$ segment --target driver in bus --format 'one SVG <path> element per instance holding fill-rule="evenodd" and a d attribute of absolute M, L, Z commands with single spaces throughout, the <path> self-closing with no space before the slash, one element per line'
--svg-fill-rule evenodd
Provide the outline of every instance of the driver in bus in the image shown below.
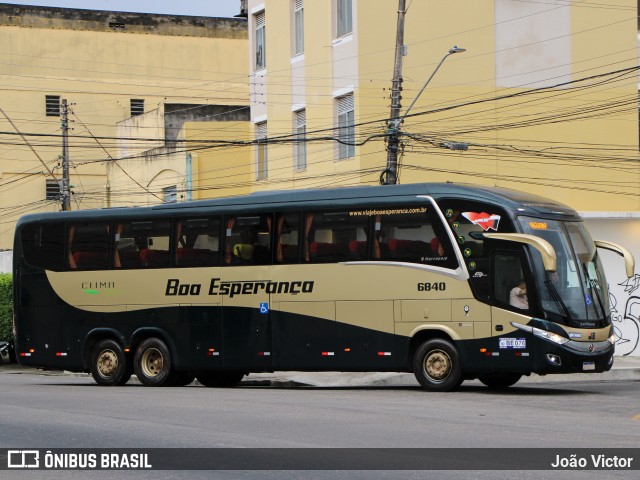
<path fill-rule="evenodd" d="M 524 279 L 520 279 L 517 285 L 510 292 L 509 301 L 510 305 L 515 307 L 521 309 L 525 310 L 529 308 L 528 303 L 527 293 L 526 286 Z"/>

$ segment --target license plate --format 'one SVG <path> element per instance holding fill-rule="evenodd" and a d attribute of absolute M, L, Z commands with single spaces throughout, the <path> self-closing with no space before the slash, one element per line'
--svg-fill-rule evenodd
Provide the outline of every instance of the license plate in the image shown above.
<path fill-rule="evenodd" d="M 583 362 L 583 371 L 586 371 L 595 370 L 595 363 L 593 362 Z"/>

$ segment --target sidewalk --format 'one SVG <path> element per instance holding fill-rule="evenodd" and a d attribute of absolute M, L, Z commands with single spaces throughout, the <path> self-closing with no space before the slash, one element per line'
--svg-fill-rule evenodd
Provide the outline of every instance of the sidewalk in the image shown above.
<path fill-rule="evenodd" d="M 251 374 L 242 381 L 246 384 L 264 384 L 284 388 L 291 388 L 308 386 L 319 387 L 367 387 L 397 386 L 415 387 L 419 385 L 412 373 L 374 372 L 357 373 L 349 372 L 276 372 L 272 373 L 259 373 Z M 615 357 L 613 368 L 609 372 L 591 374 L 583 373 L 548 375 L 541 375 L 533 374 L 520 380 L 517 384 L 533 383 L 614 381 L 615 380 L 640 381 L 640 357 Z"/>
<path fill-rule="evenodd" d="M 302 372 L 291 371 L 287 372 L 261 373 L 253 373 L 244 378 L 242 384 L 248 386 L 269 386 L 281 388 L 312 387 L 381 387 L 385 386 L 408 387 L 417 387 L 418 383 L 413 374 L 409 373 L 379 372 Z M 584 373 L 549 375 L 544 376 L 533 374 L 528 377 L 523 377 L 518 383 L 533 383 L 615 381 L 640 381 L 640 356 L 633 357 L 615 357 L 614 364 L 610 371 L 596 374 Z M 25 367 L 15 364 L 3 364 L 0 368 L 0 374 L 5 373 L 19 374 L 24 373 L 34 373 L 44 375 L 64 375 L 85 377 L 90 378 L 89 374 L 44 370 Z M 131 381 L 138 382 L 134 375 Z"/>

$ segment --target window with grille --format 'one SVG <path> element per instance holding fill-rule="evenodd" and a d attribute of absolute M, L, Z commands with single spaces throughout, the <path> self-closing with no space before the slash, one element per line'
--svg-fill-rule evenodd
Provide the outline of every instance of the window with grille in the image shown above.
<path fill-rule="evenodd" d="M 259 180 L 266 179 L 268 175 L 267 137 L 267 122 L 256 123 L 256 138 L 257 142 L 256 157 L 256 179 Z"/>
<path fill-rule="evenodd" d="M 177 201 L 177 187 L 178 186 L 174 185 L 172 186 L 166 187 L 162 189 L 163 195 L 163 199 L 165 203 L 176 203 Z"/>
<path fill-rule="evenodd" d="M 338 147 L 338 159 L 350 158 L 355 156 L 355 147 L 354 143 L 355 139 L 354 114 L 354 101 L 353 94 L 350 94 L 337 98 L 338 126 L 337 136 L 339 140 Z"/>
<path fill-rule="evenodd" d="M 336 21 L 337 29 L 336 33 L 338 38 L 339 37 L 352 33 L 352 0 L 337 0 L 336 10 L 337 16 L 337 23 Z"/>
<path fill-rule="evenodd" d="M 45 110 L 46 116 L 51 116 L 60 117 L 60 96 L 46 95 L 45 98 Z"/>
<path fill-rule="evenodd" d="M 304 0 L 294 0 L 294 55 L 302 54 L 304 51 Z"/>
<path fill-rule="evenodd" d="M 144 99 L 131 99 L 130 102 L 130 114 L 131 116 L 135 116 L 144 114 Z"/>
<path fill-rule="evenodd" d="M 61 191 L 60 184 L 57 180 L 53 179 L 47 179 L 46 182 L 46 197 L 45 195 L 46 200 L 60 200 L 61 196 Z"/>
<path fill-rule="evenodd" d="M 295 112 L 295 169 L 299 171 L 307 168 L 306 147 L 306 111 L 305 109 Z"/>
<path fill-rule="evenodd" d="M 260 70 L 266 68 L 266 55 L 265 32 L 265 12 L 263 11 L 255 15 L 254 14 L 255 28 L 255 55 L 254 70 Z"/>

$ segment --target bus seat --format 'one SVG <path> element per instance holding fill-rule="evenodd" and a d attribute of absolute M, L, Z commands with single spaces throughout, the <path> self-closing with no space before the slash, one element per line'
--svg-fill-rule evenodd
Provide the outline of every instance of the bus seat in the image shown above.
<path fill-rule="evenodd" d="M 177 264 L 180 266 L 206 266 L 217 265 L 219 262 L 219 257 L 218 252 L 205 249 L 185 248 L 177 249 Z"/>
<path fill-rule="evenodd" d="M 80 269 L 91 268 L 107 268 L 108 264 L 109 264 L 107 252 L 78 251 L 73 253 L 73 257 L 76 267 Z"/>
<path fill-rule="evenodd" d="M 282 244 L 280 245 L 282 256 L 282 262 L 295 262 L 297 259 L 298 245 L 294 244 Z"/>
<path fill-rule="evenodd" d="M 312 261 L 325 262 L 334 262 L 343 260 L 346 256 L 347 252 L 347 248 L 342 244 L 318 242 L 313 242 L 310 246 L 310 252 Z"/>
<path fill-rule="evenodd" d="M 169 252 L 165 250 L 158 250 L 144 249 L 140 251 L 140 257 L 142 264 L 148 267 L 169 267 Z"/>
<path fill-rule="evenodd" d="M 367 241 L 362 241 L 352 240 L 349 244 L 348 248 L 351 257 L 355 259 L 367 259 Z"/>
<path fill-rule="evenodd" d="M 120 264 L 122 268 L 139 268 L 141 265 L 140 252 L 136 250 L 119 250 L 118 255 L 120 260 Z"/>
<path fill-rule="evenodd" d="M 432 252 L 429 244 L 423 241 L 413 240 L 391 239 L 388 244 L 389 246 L 390 257 L 393 259 L 404 259 L 419 260 L 420 257 L 428 257 L 432 255 Z"/>

